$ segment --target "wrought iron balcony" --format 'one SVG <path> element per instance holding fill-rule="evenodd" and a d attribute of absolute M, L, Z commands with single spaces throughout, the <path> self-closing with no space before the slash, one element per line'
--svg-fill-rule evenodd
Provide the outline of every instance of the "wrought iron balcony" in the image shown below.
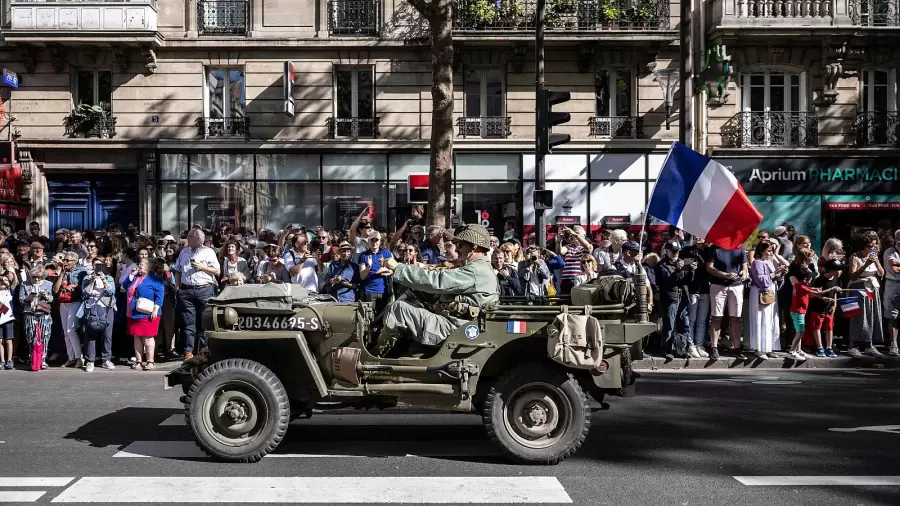
<path fill-rule="evenodd" d="M 65 119 L 65 135 L 68 137 L 76 137 L 110 139 L 116 135 L 116 118 L 107 114 L 103 116 L 87 119 L 78 118 L 73 115 L 69 116 Z"/>
<path fill-rule="evenodd" d="M 863 112 L 858 114 L 855 122 L 856 140 L 858 147 L 900 147 L 898 132 L 900 129 L 900 114 L 896 111 L 888 112 Z"/>
<path fill-rule="evenodd" d="M 507 116 L 502 116 L 498 117 L 462 117 L 458 119 L 457 124 L 459 131 L 458 135 L 463 138 L 471 137 L 492 138 L 506 138 L 511 134 L 510 127 L 511 119 Z"/>
<path fill-rule="evenodd" d="M 849 12 L 853 25 L 867 27 L 893 27 L 900 26 L 900 0 L 850 0 L 849 7 Z"/>
<path fill-rule="evenodd" d="M 722 137 L 728 147 L 744 148 L 755 147 L 816 147 L 818 143 L 818 116 L 813 112 L 768 111 L 770 112 L 743 112 L 739 113 L 723 127 Z"/>
<path fill-rule="evenodd" d="M 362 138 L 377 138 L 379 135 L 379 118 L 343 118 L 331 117 L 326 120 L 330 138 L 349 138 L 353 139 Z"/>
<path fill-rule="evenodd" d="M 637 139 L 642 137 L 642 118 L 638 117 L 615 117 L 602 116 L 598 117 L 593 117 L 589 120 L 590 132 L 590 137 L 611 138 L 618 138 Z"/>
<path fill-rule="evenodd" d="M 199 133 L 201 137 L 206 138 L 236 137 L 242 137 L 249 138 L 249 118 L 220 118 L 202 117 L 197 120 L 199 128 Z"/>
<path fill-rule="evenodd" d="M 548 0 L 546 15 L 546 28 L 552 31 L 652 30 L 666 30 L 670 28 L 670 0 Z M 535 29 L 536 0 L 454 0 L 453 29 L 459 31 L 527 31 Z"/>
<path fill-rule="evenodd" d="M 198 35 L 247 35 L 249 31 L 249 19 L 250 7 L 249 0 L 198 0 L 197 5 Z"/>
<path fill-rule="evenodd" d="M 327 22 L 330 35 L 350 35 L 373 36 L 379 33 L 380 0 L 328 0 L 327 5 Z"/>

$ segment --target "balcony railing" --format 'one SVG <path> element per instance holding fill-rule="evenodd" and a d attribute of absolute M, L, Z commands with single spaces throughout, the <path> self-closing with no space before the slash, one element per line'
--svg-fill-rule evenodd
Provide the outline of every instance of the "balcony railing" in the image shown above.
<path fill-rule="evenodd" d="M 61 0 L 50 2 L 31 0 L 12 0 L 9 5 L 10 26 L 11 30 L 66 31 L 118 32 L 125 31 L 157 31 L 157 0 L 117 0 L 113 1 L 93 0 Z"/>
<path fill-rule="evenodd" d="M 818 118 L 815 112 L 802 112 L 770 111 L 768 112 L 743 112 L 739 113 L 723 127 L 723 135 L 726 145 L 739 148 L 760 147 L 816 147 L 818 143 Z"/>
<path fill-rule="evenodd" d="M 590 137 L 609 138 L 619 138 L 636 139 L 641 138 L 642 122 L 642 118 L 638 117 L 602 117 L 593 117 L 589 120 L 590 132 Z"/>
<path fill-rule="evenodd" d="M 70 137 L 99 138 L 106 139 L 113 138 L 116 134 L 116 117 L 106 115 L 101 117 L 90 120 L 89 124 L 75 122 L 72 116 L 67 117 L 65 121 L 65 136 Z"/>
<path fill-rule="evenodd" d="M 900 129 L 900 114 L 896 111 L 888 112 L 862 112 L 857 115 L 855 126 L 856 134 L 857 147 L 900 147 L 898 132 Z"/>
<path fill-rule="evenodd" d="M 380 0 L 328 0 L 327 5 L 327 20 L 330 35 L 355 35 L 370 36 L 377 35 L 379 31 Z"/>
<path fill-rule="evenodd" d="M 551 0 L 547 2 L 546 27 L 552 31 L 650 30 L 665 30 L 670 28 L 670 0 Z M 459 31 L 526 31 L 535 29 L 536 0 L 454 0 L 453 29 Z"/>
<path fill-rule="evenodd" d="M 379 118 L 342 118 L 332 117 L 327 119 L 327 125 L 330 138 L 349 138 L 353 139 L 360 138 L 377 138 L 379 135 Z"/>
<path fill-rule="evenodd" d="M 197 120 L 201 137 L 206 138 L 237 137 L 249 138 L 249 118 L 218 118 L 202 117 Z"/>
<path fill-rule="evenodd" d="M 197 4 L 198 18 L 198 35 L 247 35 L 249 31 L 249 20 L 250 6 L 248 0 L 198 0 Z"/>
<path fill-rule="evenodd" d="M 877 27 L 882 26 L 900 26 L 900 0 L 850 0 L 849 9 L 851 18 L 854 25 L 861 26 Z"/>
<path fill-rule="evenodd" d="M 458 135 L 463 138 L 471 137 L 492 138 L 507 138 L 510 134 L 510 127 L 511 119 L 507 116 L 502 116 L 498 117 L 462 117 L 458 119 L 457 124 L 459 131 Z"/>

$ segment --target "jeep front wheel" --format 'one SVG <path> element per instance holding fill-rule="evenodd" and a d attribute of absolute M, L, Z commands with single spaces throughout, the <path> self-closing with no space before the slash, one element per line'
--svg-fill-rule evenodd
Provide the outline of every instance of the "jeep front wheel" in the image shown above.
<path fill-rule="evenodd" d="M 580 448 L 587 436 L 590 424 L 590 406 L 588 398 L 576 380 L 565 372 L 551 365 L 535 363 L 520 366 L 510 371 L 491 387 L 485 399 L 482 416 L 490 439 L 498 444 L 507 456 L 520 463 L 549 465 L 558 463 L 574 453 Z"/>
<path fill-rule="evenodd" d="M 210 456 L 226 462 L 256 462 L 275 449 L 284 437 L 289 423 L 290 409 L 288 398 L 283 386 L 273 372 L 259 363 L 242 359 L 228 359 L 211 365 L 202 372 L 193 383 L 187 395 L 185 411 L 187 425 L 192 429 L 199 447 Z"/>

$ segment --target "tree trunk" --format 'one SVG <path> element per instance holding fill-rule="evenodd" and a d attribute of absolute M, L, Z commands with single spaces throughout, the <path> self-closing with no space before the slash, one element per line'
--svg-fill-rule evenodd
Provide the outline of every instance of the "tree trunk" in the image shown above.
<path fill-rule="evenodd" d="M 430 23 L 431 35 L 432 77 L 432 130 L 430 146 L 430 170 L 427 215 L 427 224 L 447 227 L 450 207 L 453 160 L 453 142 L 454 138 L 453 123 L 454 102 L 453 97 L 453 67 L 452 0 L 432 0 L 428 5 L 427 12 L 423 12 Z"/>

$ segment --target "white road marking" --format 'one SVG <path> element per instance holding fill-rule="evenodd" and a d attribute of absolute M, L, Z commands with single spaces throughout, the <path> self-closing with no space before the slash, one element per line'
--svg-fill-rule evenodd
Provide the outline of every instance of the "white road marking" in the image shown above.
<path fill-rule="evenodd" d="M 335 452 L 341 446 L 333 441 L 295 441 L 281 444 L 278 453 L 267 455 L 266 458 L 373 458 L 396 457 L 488 457 L 500 455 L 495 447 L 487 439 L 483 440 L 401 441 L 355 441 L 348 453 Z M 207 459 L 207 455 L 192 441 L 135 441 L 112 456 L 115 458 L 150 458 L 189 459 Z"/>
<path fill-rule="evenodd" d="M 525 477 L 200 477 L 84 477 L 55 497 L 52 502 L 181 503 L 220 503 L 225 496 L 232 503 L 415 503 L 424 504 L 523 503 L 573 503 L 561 483 L 554 477 Z"/>
<path fill-rule="evenodd" d="M 855 371 L 843 371 L 847 374 L 851 374 L 863 376 L 881 376 L 877 373 L 874 373 L 862 371 L 857 371 L 853 370 Z"/>
<path fill-rule="evenodd" d="M 900 476 L 733 476 L 737 481 L 747 486 L 900 486 Z"/>
<path fill-rule="evenodd" d="M 44 491 L 0 491 L 0 502 L 34 502 L 41 498 L 46 492 Z"/>
<path fill-rule="evenodd" d="M 879 432 L 900 434 L 900 425 L 885 425 L 883 426 L 867 426 L 851 428 L 830 428 L 829 431 L 836 432 L 850 433 L 857 432 Z"/>
<path fill-rule="evenodd" d="M 363 425 L 405 426 L 409 425 L 424 426 L 478 426 L 482 425 L 481 417 L 477 415 L 461 414 L 415 414 L 381 413 L 367 413 L 363 414 L 315 414 L 309 419 L 292 420 L 292 424 L 308 426 L 340 426 Z M 177 414 L 169 417 L 159 424 L 159 426 L 185 426 L 184 414 Z"/>
<path fill-rule="evenodd" d="M 687 380 L 680 380 L 680 382 L 687 383 L 707 383 L 730 384 L 734 385 L 739 384 L 770 385 L 777 386 L 803 384 L 801 381 L 785 380 L 779 380 L 778 377 L 754 377 L 749 377 L 714 378 L 703 379 Z"/>
<path fill-rule="evenodd" d="M 27 487 L 62 487 L 67 485 L 75 479 L 74 477 L 0 477 L 0 487 L 4 488 Z"/>

